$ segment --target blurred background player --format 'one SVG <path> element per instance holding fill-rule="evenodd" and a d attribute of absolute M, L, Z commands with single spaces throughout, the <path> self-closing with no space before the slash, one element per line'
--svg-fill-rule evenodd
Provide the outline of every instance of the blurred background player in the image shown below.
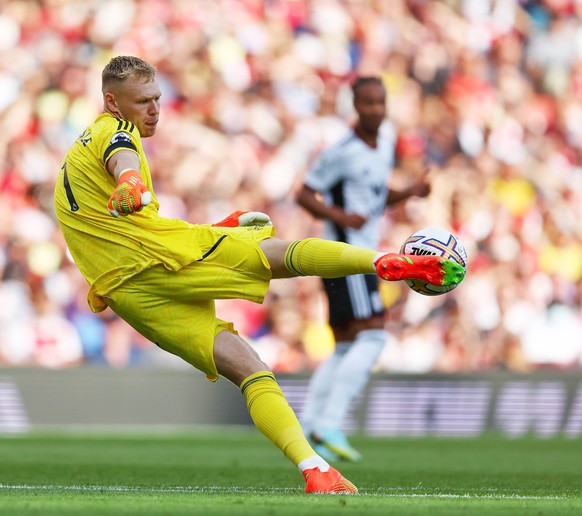
<path fill-rule="evenodd" d="M 430 193 L 430 185 L 425 176 L 406 190 L 398 191 L 389 188 L 388 184 L 395 161 L 395 131 L 386 119 L 386 92 L 380 77 L 357 77 L 352 86 L 353 103 L 357 116 L 355 126 L 339 141 L 322 151 L 306 175 L 304 184 L 297 197 L 297 202 L 314 216 L 325 220 L 324 238 L 372 249 L 379 248 L 379 222 L 387 205 L 394 204 L 414 195 L 424 197 Z M 386 342 L 387 334 L 384 329 L 384 307 L 378 291 L 378 277 L 372 274 L 322 279 L 329 302 L 329 320 L 336 342 L 334 353 L 316 369 L 311 379 L 302 420 L 304 430 L 317 451 L 332 461 L 339 458 L 356 461 L 361 458 L 360 453 L 351 446 L 342 428 L 351 403 L 359 395 L 369 379 L 371 371 Z"/>
<path fill-rule="evenodd" d="M 215 300 L 234 298 L 262 302 L 271 279 L 308 275 L 331 277 L 377 271 L 385 279 L 394 280 L 415 277 L 440 284 L 461 281 L 464 272 L 451 267 L 451 261 L 419 256 L 414 263 L 401 257 L 330 241 L 311 239 L 290 242 L 274 238 L 274 230 L 267 219 L 238 212 L 216 224 L 193 225 L 182 220 L 161 217 L 142 140 L 155 134 L 160 115 L 161 92 L 154 67 L 137 57 L 121 56 L 112 59 L 102 71 L 103 112 L 77 139 L 65 157 L 55 187 L 55 208 L 61 229 L 76 264 L 90 285 L 88 300 L 94 313 L 110 308 L 145 337 L 163 349 L 182 358 L 215 381 L 222 375 L 239 387 L 245 398 L 249 412 L 257 428 L 276 445 L 303 474 L 307 493 L 355 493 L 358 489 L 312 450 L 294 413 L 288 404 L 272 372 L 249 344 L 238 335 L 232 324 L 216 317 Z"/>

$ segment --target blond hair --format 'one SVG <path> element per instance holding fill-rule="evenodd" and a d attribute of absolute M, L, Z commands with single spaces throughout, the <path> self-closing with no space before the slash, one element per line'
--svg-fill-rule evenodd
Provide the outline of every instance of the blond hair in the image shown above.
<path fill-rule="evenodd" d="M 118 56 L 111 59 L 102 71 L 102 91 L 104 92 L 108 89 L 123 82 L 129 77 L 142 79 L 146 82 L 154 79 L 156 75 L 156 68 L 145 61 L 137 57 L 131 56 Z"/>

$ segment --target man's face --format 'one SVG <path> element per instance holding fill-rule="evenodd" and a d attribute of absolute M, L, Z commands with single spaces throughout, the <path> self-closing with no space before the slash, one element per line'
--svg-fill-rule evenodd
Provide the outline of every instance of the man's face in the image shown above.
<path fill-rule="evenodd" d="M 359 124 L 362 129 L 368 132 L 376 132 L 382 123 L 386 115 L 386 92 L 383 86 L 374 82 L 361 85 L 357 88 L 354 98 L 354 106 L 359 118 Z"/>
<path fill-rule="evenodd" d="M 110 112 L 115 115 L 133 122 L 138 129 L 142 138 L 146 138 L 155 134 L 157 124 L 159 120 L 161 91 L 156 80 L 148 80 L 138 77 L 128 77 L 124 82 L 116 86 L 110 93 L 106 93 L 106 102 Z"/>

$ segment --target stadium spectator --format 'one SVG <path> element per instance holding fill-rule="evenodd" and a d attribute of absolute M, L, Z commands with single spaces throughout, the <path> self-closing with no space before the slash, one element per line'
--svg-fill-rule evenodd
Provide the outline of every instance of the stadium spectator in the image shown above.
<path fill-rule="evenodd" d="M 508 362 L 503 349 L 486 361 L 479 359 L 481 345 L 493 331 L 502 331 L 524 355 L 528 367 L 582 367 L 582 340 L 575 340 L 577 359 L 571 362 L 532 352 L 524 333 L 527 321 L 543 319 L 555 299 L 579 317 L 580 274 L 570 257 L 567 279 L 547 266 L 549 253 L 564 247 L 552 233 L 560 233 L 572 250 L 582 245 L 579 224 L 582 206 L 579 159 L 582 146 L 582 56 L 578 45 L 582 4 L 573 0 L 504 2 L 394 0 L 390 2 L 276 0 L 268 2 L 127 0 L 123 2 L 31 2 L 7 0 L 0 5 L 0 249 L 1 295 L 7 312 L 15 302 L 25 312 L 32 304 L 25 256 L 37 245 L 20 236 L 35 229 L 31 212 L 53 218 L 49 195 L 62 154 L 100 109 L 100 96 L 95 80 L 106 61 L 114 54 L 137 53 L 158 67 L 165 106 L 157 137 L 147 148 L 158 192 L 175 200 L 161 204 L 192 220 L 209 222 L 244 203 L 271 215 L 282 237 L 295 238 L 317 233 L 321 227 L 291 201 L 312 156 L 326 143 L 313 136 L 324 132 L 329 140 L 353 119 L 347 86 L 355 74 L 380 74 L 388 88 L 390 113 L 399 132 L 410 130 L 442 165 L 429 200 L 410 200 L 386 219 L 384 248 L 396 248 L 408 234 L 427 224 L 453 228 L 468 249 L 471 270 L 462 287 L 446 298 L 454 297 L 468 333 L 462 342 L 465 368 L 487 367 L 522 368 L 520 360 Z M 393 339 L 415 333 L 437 356 L 448 349 L 450 335 L 443 329 L 454 319 L 443 299 L 422 299 L 404 286 L 390 290 L 389 298 L 404 314 L 402 321 L 387 320 Z M 96 324 L 75 316 L 86 309 L 73 300 L 78 278 L 58 234 L 47 228 L 41 237 L 61 249 L 60 264 L 42 271 L 41 285 L 70 321 L 76 321 L 80 335 L 113 331 L 114 319 Z M 519 187 L 520 213 L 508 213 L 507 198 L 514 185 L 500 185 L 508 156 L 519 184 L 529 183 L 528 192 Z M 326 335 L 325 303 L 317 289 L 308 288 L 311 293 L 311 334 Z M 159 357 L 155 347 L 144 347 L 133 334 L 130 364 Z M 409 353 L 394 361 L 387 355 L 381 357 L 381 370 L 416 369 L 415 360 Z M 469 93 L 455 102 L 446 86 L 461 75 Z M 107 363 L 102 353 L 85 352 L 84 362 Z M 176 188 L 176 177 L 190 185 L 187 196 Z M 522 294 L 501 297 L 509 285 Z M 422 318 L 429 329 L 430 340 L 417 324 Z M 311 354 L 315 344 L 306 335 L 303 343 Z M 293 288 L 284 292 L 291 302 L 298 302 Z M 441 310 L 444 322 L 429 315 Z M 0 316 L 3 331 L 10 317 Z M 330 349 L 326 342 L 313 356 Z M 168 170 L 180 171 L 179 177 L 166 175 Z M 444 367 L 439 359 L 428 368 Z M 201 184 L 205 195 L 194 193 Z"/>

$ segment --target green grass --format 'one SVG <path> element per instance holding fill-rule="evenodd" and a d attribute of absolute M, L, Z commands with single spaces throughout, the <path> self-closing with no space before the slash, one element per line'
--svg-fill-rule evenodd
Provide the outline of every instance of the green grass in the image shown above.
<path fill-rule="evenodd" d="M 361 489 L 358 496 L 304 495 L 301 475 L 265 438 L 252 429 L 214 429 L 189 433 L 148 434 L 140 433 L 93 434 L 53 433 L 0 438 L 0 514 L 5 515 L 163 515 L 199 514 L 338 515 L 462 515 L 466 514 L 491 515 L 565 515 L 582 514 L 582 441 L 563 439 L 542 440 L 528 439 L 511 440 L 493 436 L 477 439 L 390 439 L 354 438 L 353 443 L 364 453 L 364 460 L 357 464 L 338 464 L 338 468 Z"/>

